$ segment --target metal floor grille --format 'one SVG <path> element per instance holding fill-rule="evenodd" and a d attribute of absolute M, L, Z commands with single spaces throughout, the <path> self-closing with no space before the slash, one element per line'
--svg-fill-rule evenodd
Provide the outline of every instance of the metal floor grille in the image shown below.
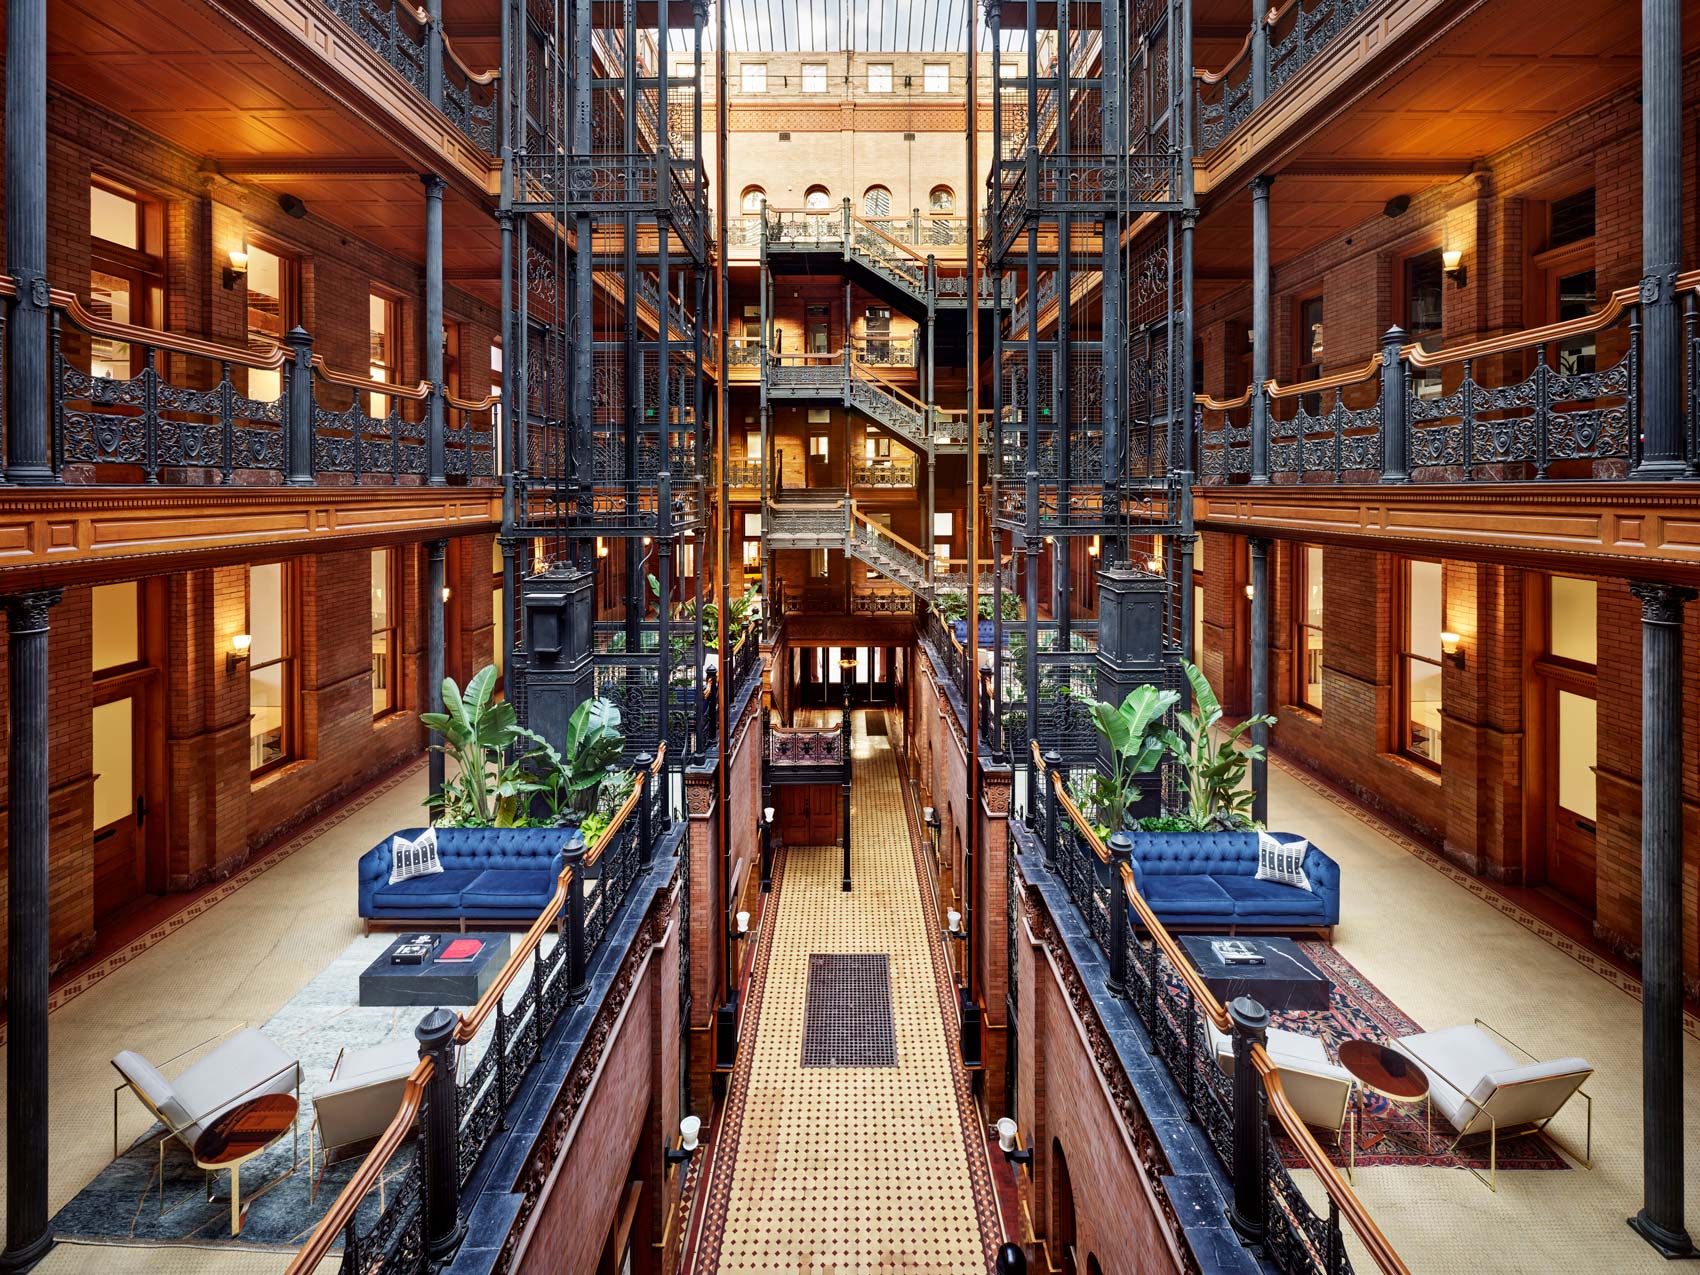
<path fill-rule="evenodd" d="M 887 954 L 810 954 L 804 1013 L 802 1067 L 895 1067 L 897 1063 Z"/>

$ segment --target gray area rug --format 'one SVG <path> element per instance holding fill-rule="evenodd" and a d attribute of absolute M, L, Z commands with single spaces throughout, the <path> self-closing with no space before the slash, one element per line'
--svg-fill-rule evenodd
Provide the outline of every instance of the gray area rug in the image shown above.
<path fill-rule="evenodd" d="M 312 1201 L 308 1154 L 313 1092 L 327 1080 L 340 1051 L 360 1049 L 398 1039 L 410 1040 L 426 1008 L 362 1008 L 357 1005 L 359 974 L 398 936 L 392 933 L 358 938 L 262 1027 L 267 1035 L 302 1065 L 298 1160 L 289 1134 L 242 1166 L 242 1196 L 246 1213 L 241 1234 L 231 1236 L 227 1171 L 213 1175 L 214 1201 L 207 1201 L 207 1181 L 180 1141 L 168 1140 L 165 1152 L 163 1217 L 158 1142 L 164 1127 L 156 1123 L 57 1213 L 51 1224 L 55 1235 L 63 1239 L 121 1243 L 291 1249 L 304 1242 L 363 1160 L 366 1146 L 354 1148 L 329 1165 Z M 494 1033 L 488 1027 L 462 1054 L 461 1073 L 468 1074 Z M 399 1179 L 412 1162 L 412 1140 L 392 1160 L 385 1178 Z M 359 1225 L 363 1230 L 373 1222 L 380 1201 L 374 1192 L 363 1202 Z M 132 1122 L 139 1102 L 127 1089 L 119 1098 L 120 1110 Z M 506 999 L 513 1003 L 525 982 L 517 978 Z M 167 1069 L 172 1076 L 195 1059 L 190 1058 Z M 112 1054 L 125 1047 L 123 1041 L 112 1041 Z"/>

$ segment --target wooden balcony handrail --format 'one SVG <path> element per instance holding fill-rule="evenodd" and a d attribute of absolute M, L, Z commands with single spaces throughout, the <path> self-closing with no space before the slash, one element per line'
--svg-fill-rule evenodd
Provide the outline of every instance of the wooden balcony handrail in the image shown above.
<path fill-rule="evenodd" d="M 1201 71 L 1194 67 L 1193 74 L 1195 79 L 1207 84 L 1214 84 L 1225 78 L 1248 52 L 1256 27 L 1250 27 L 1239 48 L 1219 72 Z M 1273 29 L 1302 0 L 1287 0 L 1278 8 L 1271 6 L 1262 19 L 1262 26 Z"/>
<path fill-rule="evenodd" d="M 639 780 L 634 782 L 631 791 L 595 846 L 588 849 L 584 858 L 585 866 L 594 866 L 639 801 L 645 784 Z M 666 745 L 663 741 L 659 746 L 654 760 L 649 768 L 650 781 L 658 781 L 661 777 L 666 755 Z"/>
<path fill-rule="evenodd" d="M 500 79 L 500 67 L 494 67 L 482 72 L 474 72 L 462 59 L 455 50 L 452 42 L 445 32 L 443 39 L 444 52 L 471 84 L 485 85 Z"/>
<path fill-rule="evenodd" d="M 417 401 L 423 401 L 431 395 L 431 384 L 423 380 L 412 386 L 405 386 L 339 371 L 328 366 L 321 355 L 314 354 L 312 358 L 312 365 L 328 382 L 358 390 Z"/>
<path fill-rule="evenodd" d="M 1207 410 L 1218 411 L 1227 411 L 1236 409 L 1245 405 L 1249 402 L 1253 390 L 1249 387 L 1241 394 L 1231 399 L 1219 400 L 1206 393 L 1201 393 L 1195 396 L 1196 403 Z"/>
<path fill-rule="evenodd" d="M 916 410 L 923 413 L 927 412 L 927 404 L 880 371 L 877 365 L 856 361 L 855 366 L 865 377 L 878 383 L 880 387 L 895 396 L 905 400 Z"/>
<path fill-rule="evenodd" d="M 407 1137 L 419 1112 L 425 1087 L 434 1073 L 434 1063 L 423 1056 L 409 1074 L 398 1111 L 302 1247 L 290 1261 L 285 1275 L 312 1275 L 340 1237 L 366 1195 L 378 1182 L 380 1176 Z"/>
<path fill-rule="evenodd" d="M 852 514 L 855 519 L 871 529 L 879 537 L 892 541 L 925 561 L 929 555 L 905 539 L 881 525 L 870 520 L 856 508 L 852 502 Z"/>
<path fill-rule="evenodd" d="M 1111 863 L 1111 855 L 1103 840 L 1097 836 L 1091 821 L 1087 819 L 1067 792 L 1060 775 L 1052 773 L 1050 777 L 1054 796 L 1101 863 L 1107 864 Z"/>
<path fill-rule="evenodd" d="M 918 264 L 924 266 L 926 261 L 926 255 L 919 253 L 911 246 L 906 244 L 892 236 L 879 226 L 852 213 L 852 220 L 880 237 L 897 249 L 913 259 Z"/>
<path fill-rule="evenodd" d="M 1282 386 L 1272 379 L 1266 383 L 1266 389 L 1272 399 L 1285 399 L 1311 393 L 1318 393 L 1362 382 L 1374 376 L 1383 365 L 1383 355 L 1378 350 L 1363 366 L 1349 369 L 1312 380 L 1297 382 Z"/>

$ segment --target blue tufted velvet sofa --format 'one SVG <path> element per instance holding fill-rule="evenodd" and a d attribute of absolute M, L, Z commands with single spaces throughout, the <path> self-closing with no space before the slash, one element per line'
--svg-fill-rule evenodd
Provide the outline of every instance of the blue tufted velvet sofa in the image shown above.
<path fill-rule="evenodd" d="M 467 920 L 531 923 L 553 897 L 563 865 L 562 848 L 568 832 L 557 828 L 437 828 L 438 853 L 444 872 L 389 884 L 392 862 L 390 837 L 361 856 L 358 868 L 359 913 L 369 929 L 374 924 L 459 920 L 464 931 Z M 412 827 L 395 833 L 411 840 L 424 830 Z"/>
<path fill-rule="evenodd" d="M 1339 922 L 1340 870 L 1334 860 L 1313 845 L 1307 851 L 1302 865 L 1313 890 L 1255 879 L 1259 860 L 1257 832 L 1187 833 L 1130 832 L 1135 886 L 1165 927 L 1233 931 L 1241 929 L 1328 930 Z M 1268 834 L 1283 842 L 1302 840 L 1297 834 L 1276 832 Z"/>

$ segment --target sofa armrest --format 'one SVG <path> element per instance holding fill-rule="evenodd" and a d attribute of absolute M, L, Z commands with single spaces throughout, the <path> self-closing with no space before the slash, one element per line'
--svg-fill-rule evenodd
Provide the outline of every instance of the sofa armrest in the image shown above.
<path fill-rule="evenodd" d="M 357 875 L 358 914 L 363 917 L 373 916 L 372 907 L 374 892 L 388 882 L 393 862 L 390 839 L 386 837 L 383 842 L 364 853 L 358 862 Z"/>
<path fill-rule="evenodd" d="M 1340 872 L 1338 864 L 1329 856 L 1312 844 L 1307 851 L 1301 866 L 1314 892 L 1324 903 L 1326 924 L 1333 925 L 1339 923 L 1340 909 Z"/>

